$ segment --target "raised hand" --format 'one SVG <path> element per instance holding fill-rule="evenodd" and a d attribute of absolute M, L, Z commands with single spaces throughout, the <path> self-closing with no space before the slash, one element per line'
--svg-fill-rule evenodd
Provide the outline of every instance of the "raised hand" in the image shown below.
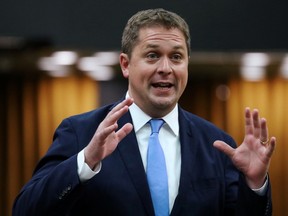
<path fill-rule="evenodd" d="M 257 109 L 254 109 L 252 113 L 249 108 L 245 108 L 245 135 L 244 140 L 241 145 L 234 149 L 224 142 L 222 141 L 215 141 L 214 144 L 215 147 L 223 152 L 230 157 L 235 167 L 239 170 L 245 175 L 248 186 L 253 189 L 259 188 L 263 185 L 269 168 L 270 162 L 276 143 L 276 138 L 274 137 L 269 138 L 267 123 L 265 118 L 260 118 L 259 113 Z"/>
<path fill-rule="evenodd" d="M 88 145 L 84 148 L 85 161 L 89 166 L 92 169 L 103 159 L 112 153 L 115 149 L 120 141 L 128 134 L 132 131 L 133 127 L 131 123 L 126 123 L 123 127 L 118 130 L 118 126 L 117 122 L 121 116 L 128 112 L 129 106 L 133 103 L 133 99 L 129 98 L 123 101 L 113 108 L 101 123 L 97 129 L 93 137 Z"/>

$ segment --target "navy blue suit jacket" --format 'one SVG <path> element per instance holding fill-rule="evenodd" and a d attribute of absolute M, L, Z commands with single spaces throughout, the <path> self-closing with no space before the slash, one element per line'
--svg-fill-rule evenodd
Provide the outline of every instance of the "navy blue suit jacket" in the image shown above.
<path fill-rule="evenodd" d="M 134 131 L 122 140 L 114 152 L 102 161 L 102 169 L 96 176 L 84 183 L 80 182 L 77 172 L 77 153 L 83 149 L 90 141 L 98 126 L 114 105 L 109 105 L 93 111 L 65 119 L 56 130 L 53 143 L 45 156 L 41 159 L 36 168 L 32 178 L 23 188 L 14 203 L 13 216 L 28 215 L 33 216 L 71 215 L 84 216 L 94 215 L 113 216 L 154 216 L 152 203 L 144 169 Z M 235 147 L 235 143 L 231 137 L 210 123 L 198 117 L 179 108 L 179 116 L 181 155 L 182 160 L 179 191 L 171 213 L 172 216 L 239 215 L 247 216 L 266 215 L 271 215 L 271 203 L 270 184 L 266 196 L 258 196 L 246 186 L 244 179 L 231 163 L 228 157 L 213 147 L 213 141 L 222 140 Z M 129 111 L 118 122 L 119 128 L 128 122 L 132 122 Z"/>

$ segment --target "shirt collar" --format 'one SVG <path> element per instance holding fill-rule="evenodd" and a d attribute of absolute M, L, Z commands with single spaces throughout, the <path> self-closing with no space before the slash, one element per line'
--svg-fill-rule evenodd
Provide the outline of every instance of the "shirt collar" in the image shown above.
<path fill-rule="evenodd" d="M 151 118 L 150 116 L 145 113 L 134 103 L 129 107 L 129 109 L 132 119 L 135 132 L 136 132 L 142 128 Z M 178 113 L 178 104 L 176 104 L 176 105 L 172 111 L 162 118 L 167 124 L 176 136 L 180 135 L 179 134 L 179 130 Z M 130 96 L 129 95 L 127 91 L 126 98 Z"/>

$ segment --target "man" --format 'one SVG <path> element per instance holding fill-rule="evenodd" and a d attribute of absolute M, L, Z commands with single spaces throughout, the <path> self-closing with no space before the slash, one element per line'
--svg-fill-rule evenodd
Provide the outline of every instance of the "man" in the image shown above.
<path fill-rule="evenodd" d="M 184 110 L 177 103 L 186 86 L 188 77 L 188 63 L 190 51 L 190 35 L 186 22 L 176 14 L 162 9 L 152 9 L 139 12 L 130 18 L 124 30 L 122 40 L 122 52 L 119 57 L 123 76 L 129 80 L 128 91 L 125 98 L 114 104 L 105 106 L 91 112 L 71 117 L 64 120 L 56 130 L 52 146 L 36 167 L 33 177 L 22 189 L 15 202 L 12 215 L 106 215 L 129 216 L 160 215 L 148 178 L 149 150 L 148 144 L 151 131 L 149 123 L 151 119 L 163 119 L 159 135 L 160 144 L 164 153 L 168 188 L 167 199 L 169 203 L 165 207 L 163 200 L 159 202 L 165 210 L 164 215 L 246 215 L 271 215 L 271 203 L 270 184 L 267 173 L 270 161 L 276 142 L 274 136 L 269 140 L 266 119 L 260 118 L 257 110 L 250 111 L 247 107 L 245 114 L 245 135 L 243 143 L 238 147 L 230 136 L 210 123 Z M 151 176 L 159 174 L 155 171 Z M 162 182 L 157 185 L 162 187 Z"/>

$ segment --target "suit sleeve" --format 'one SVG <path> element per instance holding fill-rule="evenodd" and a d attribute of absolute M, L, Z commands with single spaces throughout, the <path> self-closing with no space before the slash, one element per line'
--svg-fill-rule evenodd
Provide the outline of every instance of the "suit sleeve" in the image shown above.
<path fill-rule="evenodd" d="M 252 190 L 248 187 L 245 181 L 244 175 L 240 175 L 239 183 L 238 200 L 236 208 L 236 216 L 240 216 L 245 215 L 250 216 L 271 216 L 272 214 L 272 207 L 271 188 L 270 181 L 268 181 L 268 189 L 265 195 L 263 196 L 258 195 Z"/>
<path fill-rule="evenodd" d="M 78 138 L 70 122 L 67 118 L 60 125 L 57 129 L 54 136 L 53 143 L 45 156 L 39 162 L 30 181 L 25 185 L 15 200 L 12 212 L 13 216 L 39 215 L 43 216 L 48 215 L 65 215 L 74 202 L 77 202 L 77 194 L 81 193 L 81 183 L 77 171 L 77 153 L 81 150 L 77 142 Z"/>
<path fill-rule="evenodd" d="M 267 191 L 263 196 L 258 194 L 248 187 L 246 183 L 245 176 L 237 170 L 233 164 L 232 164 L 231 160 L 227 158 L 226 165 L 226 172 L 225 177 L 226 181 L 226 185 L 228 189 L 226 192 L 226 207 L 224 211 L 226 216 L 244 216 L 242 215 L 249 216 L 272 216 L 272 206 L 271 187 L 269 179 L 268 180 Z M 226 140 L 234 149 L 236 146 L 235 141 L 231 138 Z M 238 172 L 237 179 L 235 173 Z"/>

